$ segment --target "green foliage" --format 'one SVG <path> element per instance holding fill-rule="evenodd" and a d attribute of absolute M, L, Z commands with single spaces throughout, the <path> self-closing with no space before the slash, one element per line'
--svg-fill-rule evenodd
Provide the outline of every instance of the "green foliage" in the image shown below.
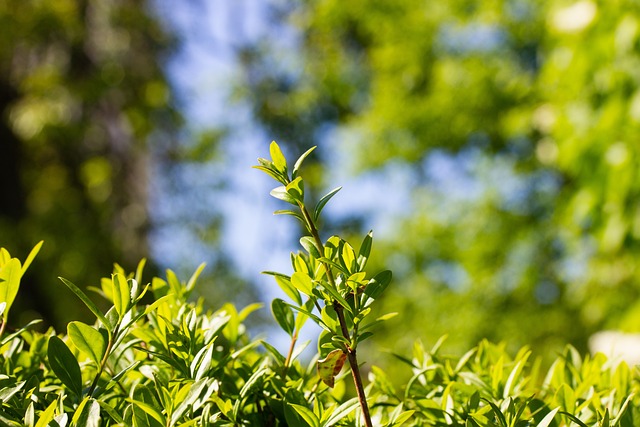
<path fill-rule="evenodd" d="M 429 351 L 417 340 L 410 355 L 402 350 L 396 355 L 399 370 L 405 371 L 409 379 L 403 385 L 380 367 L 357 364 L 354 350 L 382 318 L 370 320 L 370 307 L 390 285 L 391 273 L 384 271 L 368 279 L 364 269 L 372 247 L 372 233 L 366 235 L 358 251 L 336 235 L 316 247 L 318 233 L 300 194 L 301 181 L 289 189 L 286 165 L 276 145 L 272 145 L 272 162 L 260 162 L 283 181 L 288 202 L 297 206 L 312 238 L 300 240 L 306 252 L 292 255 L 293 275 L 271 273 L 292 302 L 275 299 L 270 307 L 276 322 L 292 339 L 287 357 L 270 343 L 250 337 L 243 322 L 261 305 L 253 304 L 239 311 L 229 303 L 216 310 L 205 309 L 201 300 L 191 300 L 202 266 L 185 282 L 168 269 L 165 279 L 156 277 L 141 287 L 144 261 L 132 275 L 118 267 L 93 290 L 98 297 L 91 297 L 65 278 L 62 284 L 80 299 L 95 316 L 93 324 L 71 321 L 65 333 L 30 331 L 30 325 L 10 334 L 4 326 L 0 332 L 0 424 L 12 427 L 183 426 L 361 426 L 369 423 L 376 426 L 553 427 L 577 426 L 632 427 L 640 423 L 640 370 L 609 361 L 601 354 L 583 358 L 576 349 L 568 345 L 545 374 L 527 347 L 512 356 L 503 346 L 484 341 L 458 358 L 442 353 L 443 337 Z M 39 243 L 23 264 L 4 249 L 0 250 L 0 303 L 7 310 L 20 285 L 19 279 L 40 247 Z M 322 327 L 318 352 L 308 362 L 298 357 L 308 343 L 297 344 L 297 334 L 309 318 Z M 347 394 L 341 370 L 348 359 L 353 375 L 367 369 L 366 406 L 361 397 Z M 100 310 L 97 299 L 106 300 L 107 310 Z"/>
<path fill-rule="evenodd" d="M 338 381 L 332 389 L 315 372 L 317 356 L 309 362 L 298 361 L 299 347 L 287 360 L 272 345 L 248 337 L 242 323 L 256 306 L 239 311 L 229 304 L 216 311 L 205 310 L 200 302 L 192 303 L 186 299 L 195 281 L 179 282 L 169 270 L 167 274 L 178 293 L 166 292 L 167 281 L 154 277 L 153 298 L 143 305 L 136 295 L 133 276 L 116 273 L 104 281 L 113 287 L 130 283 L 125 311 L 118 313 L 117 297 L 108 311 L 97 316 L 95 325 L 70 322 L 67 336 L 25 330 L 1 338 L 0 355 L 0 423 L 9 426 L 254 426 L 313 426 L 362 425 L 358 400 L 345 395 L 341 376 L 332 371 L 329 377 Z M 523 349 L 512 358 L 503 346 L 484 341 L 459 358 L 441 353 L 442 339 L 429 351 L 416 341 L 411 356 L 397 354 L 398 363 L 412 375 L 406 384 L 398 384 L 377 366 L 370 367 L 367 394 L 375 426 L 419 425 L 426 426 L 558 426 L 633 427 L 640 419 L 638 394 L 640 373 L 624 364 L 614 365 L 601 354 L 583 358 L 569 345 L 543 376 L 539 362 L 531 360 L 531 351 Z M 280 300 L 271 307 L 279 324 L 287 330 L 299 327 L 300 310 L 292 327 L 290 307 Z M 343 350 L 332 350 L 324 360 L 332 370 Z"/>
<path fill-rule="evenodd" d="M 282 50 L 276 38 L 251 47 L 245 64 L 249 78 L 241 83 L 258 119 L 288 148 L 301 143 L 319 145 L 317 184 L 332 185 L 321 180 L 339 174 L 393 181 L 394 173 L 407 178 L 396 191 L 407 196 L 387 224 L 389 231 L 378 237 L 372 268 L 392 268 L 401 291 L 388 292 L 381 306 L 404 312 L 403 327 L 430 340 L 450 331 L 450 344 L 460 351 L 485 337 L 559 351 L 567 341 L 584 350 L 589 335 L 605 327 L 640 331 L 640 296 L 638 260 L 640 253 L 639 177 L 640 95 L 639 88 L 640 10 L 636 1 L 499 0 L 487 1 L 356 0 L 348 2 L 286 0 L 280 4 L 273 23 L 297 34 L 299 49 Z M 373 337 L 377 351 L 397 345 L 392 322 L 380 327 L 390 329 Z M 424 329 L 424 312 L 433 313 L 433 327 Z M 433 164 L 445 170 L 446 175 L 433 179 Z"/>
<path fill-rule="evenodd" d="M 0 136 L 2 142 L 0 185 L 3 190 L 0 200 L 0 231 L 4 245 L 26 253 L 37 237 L 47 241 L 39 259 L 42 268 L 32 270 L 27 284 L 29 298 L 18 295 L 13 313 L 16 318 L 42 316 L 47 324 L 63 327 L 68 321 L 86 315 L 72 294 L 56 292 L 49 273 L 53 271 L 65 277 L 74 277 L 79 284 L 95 283 L 114 260 L 132 266 L 148 254 L 147 235 L 149 220 L 147 216 L 149 144 L 161 140 L 177 129 L 180 120 L 173 106 L 172 92 L 161 65 L 173 41 L 150 11 L 149 1 L 120 0 L 98 4 L 82 0 L 61 0 L 53 3 L 34 0 L 7 0 L 0 5 Z"/>

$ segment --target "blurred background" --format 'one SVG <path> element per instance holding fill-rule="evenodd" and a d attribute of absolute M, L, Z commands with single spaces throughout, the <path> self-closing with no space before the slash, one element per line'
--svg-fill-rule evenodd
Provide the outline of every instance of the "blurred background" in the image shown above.
<path fill-rule="evenodd" d="M 374 258 L 369 270 L 392 269 L 395 278 L 378 309 L 402 313 L 371 338 L 368 361 L 385 364 L 387 349 L 408 355 L 416 338 L 430 345 L 446 333 L 451 351 L 464 351 L 485 337 L 515 348 L 530 344 L 537 354 L 552 354 L 569 342 L 584 351 L 590 335 L 605 328 L 640 332 L 640 164 L 640 4 L 630 1 L 440 0 L 306 0 L 112 0 L 0 1 L 0 245 L 22 260 L 40 239 L 46 243 L 28 272 L 13 314 L 16 325 L 37 316 L 60 329 L 70 320 L 89 316 L 56 277 L 61 275 L 81 286 L 97 285 L 115 261 L 131 272 L 142 257 L 150 259 L 145 278 L 171 267 L 185 280 L 201 261 L 209 264 L 198 290 L 212 309 L 229 300 L 241 305 L 281 295 L 274 282 L 259 275 L 263 269 L 290 273 L 288 252 L 299 250 L 295 220 L 270 215 L 279 205 L 267 195 L 273 182 L 249 166 L 268 154 L 268 143 L 275 139 L 292 159 L 314 144 L 319 147 L 303 169 L 315 199 L 337 185 L 345 186 L 326 208 L 325 237 L 340 232 L 357 247 L 367 230 L 374 229 Z"/>

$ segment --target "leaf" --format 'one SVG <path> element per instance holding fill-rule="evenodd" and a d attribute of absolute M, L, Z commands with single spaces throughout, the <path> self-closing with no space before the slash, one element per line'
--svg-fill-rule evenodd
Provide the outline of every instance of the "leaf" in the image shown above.
<path fill-rule="evenodd" d="M 505 384 L 503 394 L 503 398 L 510 396 L 514 390 L 518 377 L 519 377 L 530 354 L 529 351 L 523 358 L 519 360 L 515 367 L 512 370 Z"/>
<path fill-rule="evenodd" d="M 107 344 L 102 334 L 95 328 L 82 322 L 76 321 L 71 321 L 67 327 L 67 333 L 73 344 L 81 351 L 88 355 L 92 361 L 98 365 L 100 365 L 105 353 Z"/>
<path fill-rule="evenodd" d="M 331 412 L 330 416 L 322 423 L 322 426 L 332 426 L 355 410 L 360 404 L 357 398 L 352 398 L 343 403 L 337 408 Z"/>
<path fill-rule="evenodd" d="M 618 413 L 615 419 L 613 420 L 612 425 L 614 426 L 618 426 L 620 421 L 625 414 L 629 404 L 635 395 L 635 393 L 630 393 L 620 408 Z"/>
<path fill-rule="evenodd" d="M 342 189 L 342 187 L 338 187 L 334 189 L 333 189 L 319 200 L 315 207 L 313 217 L 314 221 L 318 221 L 318 220 L 323 209 L 330 199 Z"/>
<path fill-rule="evenodd" d="M 302 164 L 309 154 L 310 154 L 315 150 L 317 146 L 313 146 L 300 156 L 295 163 L 294 166 L 292 174 L 292 178 L 294 179 L 298 177 L 299 171 Z"/>
<path fill-rule="evenodd" d="M 36 244 L 27 257 L 22 266 L 21 275 L 24 275 L 25 272 L 39 252 L 44 242 L 45 241 L 41 241 Z"/>
<path fill-rule="evenodd" d="M 171 415 L 170 425 L 175 425 L 185 413 L 189 410 L 197 411 L 203 402 L 207 400 L 210 397 L 214 390 L 215 386 L 211 386 L 212 380 L 208 378 L 204 378 L 192 384 L 186 383 L 178 393 L 175 403 L 180 402 Z M 183 394 L 185 398 L 181 398 Z"/>
<path fill-rule="evenodd" d="M 536 426 L 537 427 L 547 427 L 550 425 L 559 409 L 560 408 L 555 408 L 555 409 L 548 413 Z"/>
<path fill-rule="evenodd" d="M 317 259 L 321 258 L 320 254 L 317 247 L 314 239 L 310 236 L 305 236 L 300 239 L 300 243 L 303 248 L 314 258 Z"/>
<path fill-rule="evenodd" d="M 274 215 L 288 215 L 292 216 L 296 218 L 306 227 L 306 222 L 304 218 L 300 213 L 290 210 L 276 210 L 275 212 L 274 210 Z"/>
<path fill-rule="evenodd" d="M 285 186 L 275 187 L 272 191 L 271 189 L 270 195 L 277 199 L 282 200 L 288 203 L 295 205 L 297 205 L 296 199 L 295 199 L 287 192 L 287 188 Z"/>
<path fill-rule="evenodd" d="M 304 183 L 301 177 L 298 177 L 292 181 L 285 187 L 287 192 L 296 202 L 303 203 L 304 201 Z"/>
<path fill-rule="evenodd" d="M 5 302 L 6 304 L 3 314 L 3 318 L 6 320 L 8 318 L 8 314 L 17 294 L 20 284 L 21 272 L 22 270 L 20 262 L 17 258 L 11 258 L 0 270 L 0 302 Z"/>
<path fill-rule="evenodd" d="M 214 349 L 213 342 L 214 344 L 215 339 L 210 342 L 204 347 L 198 351 L 190 365 L 190 369 L 192 377 L 195 381 L 201 380 L 210 368 L 211 368 Z"/>
<path fill-rule="evenodd" d="M 51 368 L 61 382 L 70 390 L 78 396 L 82 396 L 82 377 L 79 365 L 75 357 L 64 342 L 56 336 L 51 336 L 48 343 L 48 357 Z"/>
<path fill-rule="evenodd" d="M 365 267 L 369 257 L 371 251 L 372 245 L 373 235 L 373 231 L 369 231 L 369 232 L 365 237 L 359 249 L 357 261 L 358 271 L 363 271 Z"/>
<path fill-rule="evenodd" d="M 325 358 L 317 361 L 317 369 L 318 375 L 323 382 L 333 389 L 334 385 L 335 377 L 339 374 L 347 358 L 347 354 L 343 351 L 339 349 L 334 349 Z"/>
<path fill-rule="evenodd" d="M 253 166 L 252 168 L 263 171 L 273 178 L 275 180 L 284 184 L 288 180 L 281 173 L 277 171 L 271 162 L 269 162 L 269 166 Z M 258 159 L 259 162 L 266 159 Z"/>
<path fill-rule="evenodd" d="M 131 291 L 128 281 L 125 277 L 117 273 L 112 276 L 113 304 L 121 320 L 129 307 L 131 303 L 130 293 Z"/>
<path fill-rule="evenodd" d="M 299 405 L 297 404 L 287 403 L 287 406 L 293 409 L 298 416 L 305 422 L 307 426 L 312 427 L 320 427 L 320 422 L 315 414 L 310 409 L 305 406 Z M 300 424 L 290 419 L 285 411 L 285 415 L 287 422 L 287 424 L 293 426 L 299 426 Z"/>
<path fill-rule="evenodd" d="M 276 273 L 273 274 L 266 272 L 265 274 L 271 274 L 274 276 L 276 282 L 281 289 L 294 301 L 299 305 L 303 304 L 302 303 L 302 299 L 297 289 L 292 285 L 290 277 Z"/>
<path fill-rule="evenodd" d="M 35 319 L 31 321 L 28 324 L 16 331 L 4 337 L 0 342 L 0 347 L 3 346 L 15 338 L 19 336 L 23 333 L 28 330 L 33 326 L 42 322 L 42 320 L 40 319 Z"/>
<path fill-rule="evenodd" d="M 110 334 L 112 330 L 110 323 L 102 313 L 92 301 L 75 285 L 71 282 L 61 277 L 59 278 L 70 290 L 76 294 L 80 299 L 89 309 L 103 324 L 109 331 Z"/>
<path fill-rule="evenodd" d="M 188 281 L 185 287 L 188 292 L 193 290 L 195 286 L 197 280 L 200 275 L 206 266 L 206 263 L 201 263 L 197 268 Z"/>
<path fill-rule="evenodd" d="M 131 409 L 135 412 L 136 407 L 143 411 L 143 412 L 151 417 L 161 425 L 166 425 L 163 415 L 159 412 L 152 406 L 146 403 L 136 400 L 130 399 L 126 399 L 135 406 Z"/>
<path fill-rule="evenodd" d="M 277 143 L 273 140 L 270 145 L 270 153 L 273 164 L 276 169 L 280 172 L 286 175 L 287 168 L 287 164 L 286 159 Z"/>
<path fill-rule="evenodd" d="M 363 293 L 361 302 L 363 307 L 365 307 L 369 305 L 382 294 L 389 284 L 392 278 L 392 274 L 390 270 L 386 270 L 379 273 L 371 279 L 365 288 Z"/>
<path fill-rule="evenodd" d="M 72 419 L 72 424 L 79 427 L 100 427 L 100 405 L 95 399 L 86 397 L 77 408 Z"/>
<path fill-rule="evenodd" d="M 134 279 L 139 283 L 143 282 L 142 281 L 142 277 L 143 271 L 147 261 L 146 258 L 142 258 L 138 264 L 134 277 Z M 131 297 L 133 298 L 132 299 L 138 296 L 136 295 Z"/>
<path fill-rule="evenodd" d="M 120 424 L 124 424 L 124 421 L 119 413 L 112 407 L 106 402 L 102 401 L 103 400 L 98 400 L 98 402 L 102 409 L 104 409 L 107 413 L 115 422 Z"/>
<path fill-rule="evenodd" d="M 282 329 L 290 336 L 292 336 L 295 330 L 295 320 L 293 312 L 291 308 L 281 299 L 275 298 L 272 302 L 271 307 L 272 313 L 275 319 Z"/>
<path fill-rule="evenodd" d="M 307 274 L 300 272 L 295 272 L 291 277 L 291 282 L 294 287 L 299 291 L 309 296 L 313 296 L 313 283 L 311 277 Z"/>
<path fill-rule="evenodd" d="M 273 355 L 276 360 L 276 361 L 280 366 L 284 365 L 284 363 L 286 359 L 277 349 L 266 341 L 261 339 L 260 343 Z"/>
<path fill-rule="evenodd" d="M 345 242 L 342 246 L 341 256 L 341 260 L 346 270 L 348 271 L 349 275 L 356 272 L 355 270 L 356 264 L 356 259 L 355 252 L 351 245 Z"/>
<path fill-rule="evenodd" d="M 37 424 L 36 422 L 35 427 L 47 427 L 54 417 L 55 411 L 57 407 L 58 401 L 54 400 L 46 409 L 46 410 L 42 412 L 39 418 Z"/>

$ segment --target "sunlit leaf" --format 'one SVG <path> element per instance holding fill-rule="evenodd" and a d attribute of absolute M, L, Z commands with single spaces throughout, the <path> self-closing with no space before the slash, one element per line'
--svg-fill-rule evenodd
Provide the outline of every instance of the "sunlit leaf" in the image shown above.
<path fill-rule="evenodd" d="M 287 164 L 286 159 L 277 143 L 273 140 L 270 145 L 270 153 L 273 164 L 276 169 L 281 173 L 286 174 L 287 168 Z"/>
<path fill-rule="evenodd" d="M 303 236 L 300 240 L 301 245 L 312 257 L 317 259 L 321 258 L 318 248 L 314 239 L 310 236 Z"/>
<path fill-rule="evenodd" d="M 323 209 L 330 199 L 342 189 L 342 187 L 338 187 L 334 189 L 333 189 L 319 200 L 314 209 L 314 212 L 313 217 L 314 221 L 318 221 L 318 220 Z"/>
<path fill-rule="evenodd" d="M 120 274 L 116 274 L 112 275 L 112 280 L 113 298 L 114 306 L 121 319 L 129 307 L 131 303 L 131 291 L 128 280 Z"/>
<path fill-rule="evenodd" d="M 299 291 L 309 296 L 313 296 L 313 284 L 312 280 L 309 275 L 301 272 L 294 272 L 291 278 L 291 282 L 294 287 Z"/>
<path fill-rule="evenodd" d="M 292 174 L 292 179 L 294 179 L 298 177 L 300 171 L 299 171 L 304 161 L 308 156 L 310 154 L 316 149 L 316 146 L 313 146 L 300 156 L 295 163 Z"/>
<path fill-rule="evenodd" d="M 294 205 L 297 205 L 296 199 L 293 197 L 287 192 L 287 188 L 285 186 L 281 186 L 273 189 L 270 193 L 270 195 L 277 199 L 281 200 Z"/>
<path fill-rule="evenodd" d="M 34 247 L 29 254 L 25 260 L 23 265 L 22 266 L 22 270 L 21 274 L 24 275 L 24 274 L 30 265 L 39 252 L 44 242 L 45 241 L 39 241 Z"/>
<path fill-rule="evenodd" d="M 71 321 L 67 327 L 67 332 L 73 344 L 80 350 L 89 356 L 92 361 L 99 366 L 106 350 L 107 344 L 102 334 L 98 330 L 91 326 L 78 321 Z"/>
<path fill-rule="evenodd" d="M 10 309 L 14 301 L 19 289 L 22 269 L 19 260 L 15 258 L 12 258 L 0 268 L 0 302 L 5 302 L 6 304 L 3 314 L 3 317 L 6 321 Z"/>
<path fill-rule="evenodd" d="M 300 176 L 291 182 L 285 187 L 287 192 L 293 200 L 300 203 L 304 203 L 304 182 Z"/>
<path fill-rule="evenodd" d="M 72 419 L 72 424 L 79 427 L 99 427 L 101 418 L 100 415 L 100 405 L 95 399 L 86 397 L 80 404 L 76 410 Z"/>

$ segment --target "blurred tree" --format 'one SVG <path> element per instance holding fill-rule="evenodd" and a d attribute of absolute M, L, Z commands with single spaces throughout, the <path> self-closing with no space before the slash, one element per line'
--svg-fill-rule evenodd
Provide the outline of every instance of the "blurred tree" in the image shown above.
<path fill-rule="evenodd" d="M 71 295 L 66 296 L 55 276 L 63 276 L 83 286 L 97 285 L 100 277 L 110 272 L 115 260 L 131 270 L 142 257 L 148 256 L 147 237 L 149 222 L 147 199 L 151 139 L 156 145 L 169 144 L 180 120 L 172 106 L 172 95 L 161 65 L 173 42 L 149 12 L 149 3 L 143 0 L 118 0 L 106 2 L 87 0 L 26 1 L 8 0 L 0 3 L 0 143 L 2 147 L 0 158 L 0 234 L 2 242 L 15 256 L 23 257 L 38 240 L 46 240 L 35 268 L 29 271 L 24 291 L 16 303 L 27 317 L 42 317 L 59 327 L 80 316 L 77 300 Z"/>
<path fill-rule="evenodd" d="M 467 348 L 483 337 L 506 341 L 514 347 L 530 343 L 543 353 L 569 341 L 584 349 L 589 335 L 600 328 L 622 326 L 640 331 L 640 272 L 638 265 L 640 230 L 640 128 L 640 17 L 638 4 L 625 0 L 610 2 L 588 0 L 539 2 L 531 0 L 466 1 L 326 0 L 304 1 L 288 0 L 273 6 L 274 36 L 240 51 L 246 74 L 238 94 L 251 101 L 255 116 L 282 145 L 327 145 L 329 138 L 340 138 L 334 146 L 350 161 L 352 174 L 388 173 L 399 166 L 411 176 L 411 184 L 396 191 L 409 193 L 405 213 L 395 219 L 392 230 L 376 241 L 378 262 L 395 270 L 394 293 L 386 297 L 384 311 L 401 311 L 399 323 L 388 322 L 388 334 L 376 334 L 378 347 L 405 348 L 418 336 L 432 342 L 446 332 L 455 348 Z M 294 29 L 293 48 L 283 51 L 279 29 Z M 333 156 L 323 166 L 331 172 Z M 384 196 L 374 194 L 384 210 Z"/>

